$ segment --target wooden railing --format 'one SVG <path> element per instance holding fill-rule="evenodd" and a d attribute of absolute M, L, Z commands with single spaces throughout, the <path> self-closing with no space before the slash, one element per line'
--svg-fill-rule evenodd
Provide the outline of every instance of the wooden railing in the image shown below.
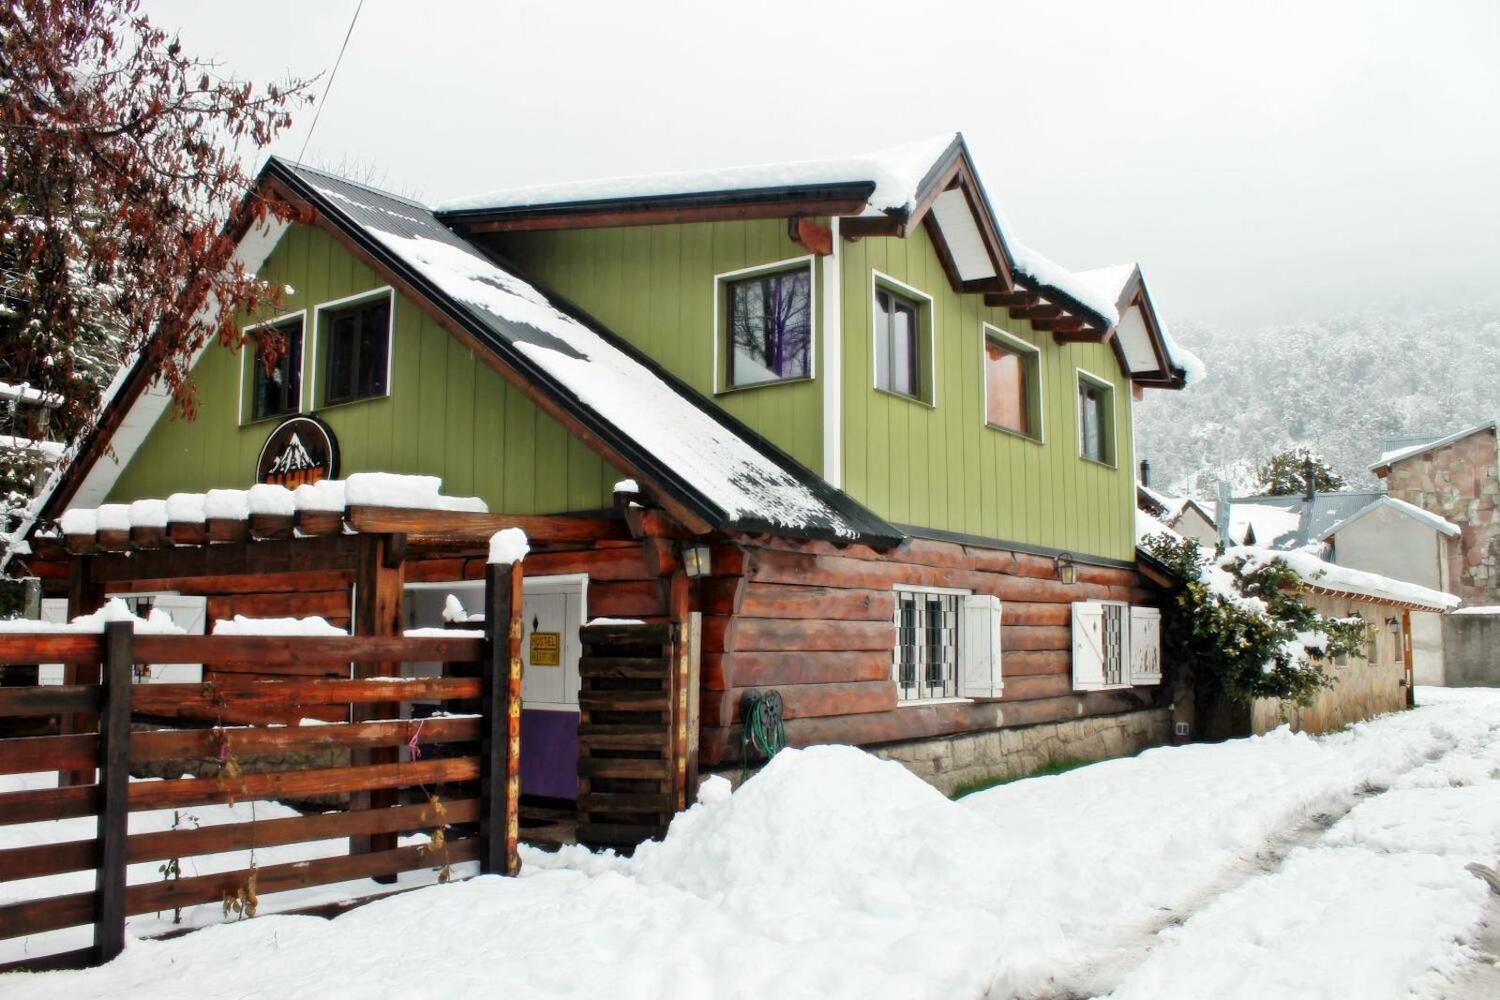
<path fill-rule="evenodd" d="M 0 971 L 81 966 L 109 960 L 123 948 L 126 917 L 235 898 L 250 886 L 257 895 L 366 878 L 388 881 L 401 872 L 478 861 L 480 872 L 516 873 L 519 784 L 519 639 L 520 565 L 491 568 L 485 637 L 134 636 L 130 624 L 110 623 L 102 635 L 0 634 L 0 664 L 67 662 L 97 666 L 98 683 L 0 688 L 0 717 L 72 716 L 76 732 L 0 739 L 0 774 L 82 772 L 96 782 L 0 793 L 0 826 L 94 816 L 98 825 L 92 838 L 0 849 L 0 883 L 94 869 L 95 889 L 0 905 L 0 940 L 92 923 L 93 946 L 0 967 Z M 331 679 L 306 677 L 193 684 L 133 684 L 132 671 L 137 663 L 308 662 L 363 664 L 441 663 L 443 676 Z M 130 835 L 129 813 L 258 800 L 304 800 L 348 797 L 346 810 Z M 181 871 L 194 856 L 350 837 L 350 854 L 127 885 L 128 864 L 176 859 Z M 211 775 L 130 783 L 130 769 L 167 761 L 210 762 Z M 217 720 L 213 727 L 131 732 L 132 716 Z M 347 705 L 350 722 L 298 726 L 305 707 Z M 396 835 L 447 828 L 441 845 L 396 846 Z M 401 719 L 396 709 L 412 702 L 437 703 L 448 712 L 420 720 Z M 255 758 L 284 758 L 303 754 L 308 766 L 256 771 Z M 446 793 L 441 800 L 401 791 L 440 788 Z M 335 764 L 315 767 L 313 755 Z"/>

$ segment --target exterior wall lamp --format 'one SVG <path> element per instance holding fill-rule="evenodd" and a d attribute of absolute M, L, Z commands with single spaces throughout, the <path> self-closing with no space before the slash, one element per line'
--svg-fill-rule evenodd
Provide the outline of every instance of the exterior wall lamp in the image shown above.
<path fill-rule="evenodd" d="M 681 555 L 684 572 L 688 578 L 695 579 L 708 576 L 711 570 L 711 559 L 710 550 L 707 545 L 694 544 L 682 546 Z"/>
<path fill-rule="evenodd" d="M 1077 581 L 1077 565 L 1072 554 L 1068 552 L 1061 552 L 1054 558 L 1059 581 L 1065 585 L 1074 585 Z"/>

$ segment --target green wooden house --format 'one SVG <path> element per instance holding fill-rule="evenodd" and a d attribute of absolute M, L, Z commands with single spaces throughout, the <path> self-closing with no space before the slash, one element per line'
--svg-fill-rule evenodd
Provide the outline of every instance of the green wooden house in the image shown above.
<path fill-rule="evenodd" d="M 1076 756 L 1120 748 L 1106 730 L 1133 746 L 1165 739 L 1170 704 L 1161 680 L 1155 589 L 1136 561 L 1133 405 L 1147 389 L 1181 389 L 1197 363 L 1166 334 L 1137 266 L 1070 272 L 1020 243 L 993 209 L 961 136 L 951 135 L 864 157 L 516 189 L 432 207 L 274 158 L 262 172 L 257 195 L 292 203 L 298 221 L 245 229 L 240 258 L 282 292 L 273 315 L 242 316 L 243 350 L 211 343 L 194 365 L 199 404 L 193 421 L 174 414 L 147 365 L 134 368 L 43 511 L 51 519 L 68 509 L 248 486 L 266 475 L 265 446 L 290 417 L 312 417 L 337 452 L 338 476 L 374 471 L 441 476 L 445 494 L 481 497 L 490 511 L 518 515 L 651 514 L 656 531 L 638 545 L 539 551 L 526 561 L 527 628 L 564 636 L 557 664 L 527 662 L 528 791 L 563 799 L 572 793 L 578 716 L 577 626 L 598 616 L 659 620 L 671 614 L 670 581 L 695 551 L 688 607 L 695 619 L 699 754 L 707 767 L 738 760 L 746 692 L 778 691 L 792 744 L 837 741 L 882 748 L 946 785 L 1007 766 L 981 746 L 982 765 L 955 741 L 999 742 L 1001 733 L 1051 724 Z M 406 576 L 408 624 L 436 624 L 449 593 L 466 603 L 483 561 L 446 560 Z M 348 622 L 348 587 L 333 581 L 282 600 L 237 593 L 206 596 L 205 621 L 240 611 L 315 614 Z"/>

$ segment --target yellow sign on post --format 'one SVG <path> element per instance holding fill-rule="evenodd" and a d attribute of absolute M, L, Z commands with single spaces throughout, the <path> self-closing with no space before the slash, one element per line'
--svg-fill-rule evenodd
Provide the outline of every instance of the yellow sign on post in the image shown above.
<path fill-rule="evenodd" d="M 532 667 L 561 666 L 561 633 L 535 631 L 531 634 L 529 648 L 529 662 Z"/>

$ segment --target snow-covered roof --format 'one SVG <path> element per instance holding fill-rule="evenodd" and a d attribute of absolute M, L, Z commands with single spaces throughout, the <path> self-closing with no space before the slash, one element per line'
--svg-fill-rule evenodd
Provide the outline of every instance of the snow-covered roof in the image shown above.
<path fill-rule="evenodd" d="M 1325 590 L 1442 611 L 1454 609 L 1462 602 L 1458 596 L 1376 574 L 1329 563 L 1306 551 L 1269 549 L 1262 546 L 1238 546 L 1227 550 L 1219 562 L 1245 557 L 1249 570 L 1275 559 L 1282 559 L 1304 583 Z"/>
<path fill-rule="evenodd" d="M 1460 530 L 1458 526 L 1433 513 L 1381 492 L 1317 492 L 1310 503 L 1304 495 L 1247 497 L 1234 500 L 1231 505 L 1231 539 L 1239 544 L 1246 541 L 1245 528 L 1254 528 L 1254 544 L 1284 550 L 1317 547 L 1358 520 L 1378 510 L 1386 509 L 1410 518 L 1446 536 L 1456 536 Z"/>
<path fill-rule="evenodd" d="M 1230 507 L 1229 535 L 1232 542 L 1243 544 L 1249 540 L 1255 545 L 1280 548 L 1284 545 L 1295 544 L 1300 524 L 1300 514 L 1283 505 L 1272 503 L 1234 501 Z M 1264 498 L 1270 500 L 1281 498 Z"/>
<path fill-rule="evenodd" d="M 437 303 L 447 308 L 508 363 L 546 389 L 656 481 L 714 523 L 739 528 L 894 543 L 902 533 L 766 443 L 593 321 L 514 275 L 446 226 L 420 204 L 274 158 L 269 169 L 296 182 L 336 220 L 346 223 L 373 250 L 407 274 Z"/>
<path fill-rule="evenodd" d="M 606 178 L 515 187 L 440 203 L 435 210 L 441 215 L 509 208 L 604 202 L 674 196 L 867 183 L 873 185 L 866 197 L 866 212 L 912 211 L 929 172 L 960 140 L 958 133 L 946 133 L 855 156 Z"/>
<path fill-rule="evenodd" d="M 1392 464 L 1448 445 L 1477 433 L 1497 430 L 1497 421 L 1492 420 L 1443 436 L 1434 436 L 1429 438 L 1403 439 L 1388 443 L 1377 461 L 1369 467 L 1373 472 L 1387 469 Z"/>
<path fill-rule="evenodd" d="M 1075 304 L 1109 331 L 1118 332 L 1132 375 L 1168 377 L 1151 346 L 1153 328 L 1160 337 L 1167 367 L 1184 373 L 1184 383 L 1201 380 L 1206 371 L 1200 359 L 1175 343 L 1151 307 L 1150 327 L 1127 298 L 1144 282 L 1135 263 L 1074 273 L 1018 240 L 974 177 L 972 198 L 955 188 L 938 191 L 934 185 L 946 178 L 945 168 L 970 155 L 961 133 L 947 133 L 856 156 L 523 186 L 445 202 L 436 211 L 443 221 L 461 225 L 465 219 L 532 216 L 692 200 L 695 206 L 777 192 L 805 192 L 837 186 L 845 190 L 859 185 L 860 217 L 888 215 L 905 219 L 927 201 L 962 281 L 994 278 L 1007 268 L 1050 301 L 1059 299 L 1071 310 Z M 986 247 L 986 230 L 997 233 L 999 247 Z M 990 260 L 991 252 L 1005 260 Z"/>

